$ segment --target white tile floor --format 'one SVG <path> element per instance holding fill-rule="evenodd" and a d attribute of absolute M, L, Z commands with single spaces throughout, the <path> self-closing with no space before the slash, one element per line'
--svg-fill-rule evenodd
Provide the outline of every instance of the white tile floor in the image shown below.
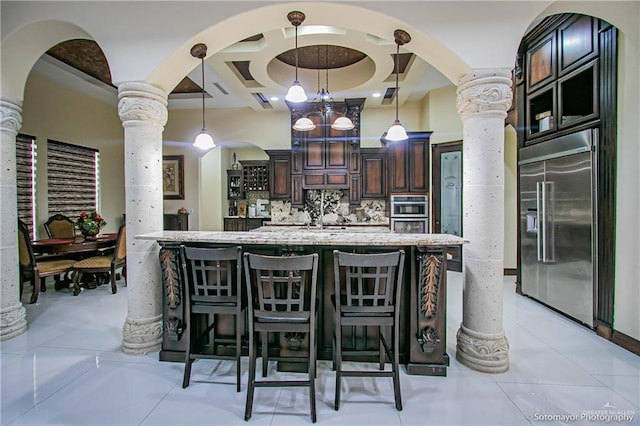
<path fill-rule="evenodd" d="M 452 360 L 447 377 L 401 376 L 404 411 L 395 411 L 390 379 L 345 378 L 341 409 L 337 412 L 333 410 L 335 378 L 328 363 L 320 362 L 317 383 L 318 424 L 343 425 L 459 425 L 585 424 L 610 423 L 640 424 L 640 357 L 598 337 L 591 331 L 514 292 L 513 278 L 504 278 L 504 326 L 510 345 L 510 371 L 497 375 L 483 374 L 464 367 L 455 360 L 455 334 L 461 319 L 461 275 L 449 272 L 448 335 L 448 352 Z M 139 357 L 125 356 L 120 350 L 122 325 L 126 316 L 126 288 L 119 282 L 119 293 L 112 296 L 107 285 L 84 291 L 77 298 L 65 291 L 48 291 L 41 295 L 37 305 L 27 305 L 29 329 L 25 334 L 1 343 L 1 401 L 0 424 L 5 425 L 219 425 L 246 424 L 243 419 L 247 371 L 244 357 L 242 393 L 235 393 L 235 371 L 232 362 L 201 361 L 195 362 L 191 386 L 181 389 L 183 364 L 159 362 L 157 353 Z M 262 425 L 310 424 L 307 391 L 299 389 L 257 389 L 251 424 Z"/>

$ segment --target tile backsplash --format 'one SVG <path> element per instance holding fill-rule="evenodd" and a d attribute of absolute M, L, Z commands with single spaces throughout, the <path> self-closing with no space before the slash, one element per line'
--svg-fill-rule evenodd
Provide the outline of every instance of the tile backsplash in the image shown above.
<path fill-rule="evenodd" d="M 324 224 L 372 223 L 379 224 L 389 224 L 389 218 L 386 212 L 386 200 L 362 200 L 361 206 L 350 206 L 348 198 L 342 190 L 305 190 L 305 207 L 301 209 L 291 206 L 291 202 L 274 200 L 270 202 L 271 214 L 271 221 L 277 223 L 307 223 L 313 225 L 319 224 L 322 216 Z"/>

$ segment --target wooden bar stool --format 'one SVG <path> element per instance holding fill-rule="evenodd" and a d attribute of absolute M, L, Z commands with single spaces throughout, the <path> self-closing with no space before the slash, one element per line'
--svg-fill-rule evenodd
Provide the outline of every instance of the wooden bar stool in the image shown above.
<path fill-rule="evenodd" d="M 388 253 L 360 254 L 347 253 L 334 250 L 334 269 L 336 293 L 331 297 L 334 308 L 334 369 L 336 373 L 335 402 L 335 410 L 339 410 L 342 377 L 393 377 L 395 404 L 397 410 L 402 410 L 401 394 L 399 376 L 399 328 L 400 296 L 405 254 L 403 250 Z M 376 349 L 343 348 L 342 329 L 346 326 L 378 327 L 378 344 Z M 343 370 L 342 357 L 350 355 L 365 355 L 377 356 L 379 360 L 379 370 L 358 371 Z M 385 355 L 390 359 L 392 371 L 384 371 Z M 385 329 L 392 330 L 392 340 L 390 345 L 385 336 Z"/>
<path fill-rule="evenodd" d="M 192 362 L 197 359 L 211 359 L 236 360 L 236 390 L 240 393 L 241 381 L 241 358 L 243 327 L 243 318 L 245 307 L 242 295 L 241 267 L 242 263 L 241 247 L 217 248 L 204 248 L 181 246 L 183 272 L 186 282 L 185 297 L 186 339 L 185 366 L 182 388 L 189 387 Z M 218 326 L 220 315 L 232 316 L 234 323 L 234 336 L 217 335 L 216 327 Z M 220 350 L 230 346 L 234 348 L 232 353 L 221 352 Z M 204 317 L 206 321 L 202 327 L 197 326 Z"/>
<path fill-rule="evenodd" d="M 312 254 L 287 257 L 265 256 L 245 252 L 244 258 L 247 292 L 249 332 L 249 373 L 245 414 L 245 420 L 251 419 L 254 393 L 255 387 L 309 387 L 310 410 L 312 422 L 316 423 L 316 405 L 315 388 L 316 366 L 316 290 L 317 281 L 318 254 Z M 256 333 L 260 333 L 262 340 L 262 353 L 263 361 L 268 359 L 268 341 L 269 333 L 303 333 L 308 335 L 308 349 L 299 351 L 302 355 L 279 356 L 271 358 L 281 361 L 308 361 L 308 378 L 304 380 L 256 380 L 256 364 L 257 358 Z"/>

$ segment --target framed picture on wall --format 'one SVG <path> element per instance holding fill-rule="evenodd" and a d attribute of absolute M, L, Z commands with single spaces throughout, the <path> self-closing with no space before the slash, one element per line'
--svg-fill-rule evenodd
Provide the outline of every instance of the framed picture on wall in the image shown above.
<path fill-rule="evenodd" d="M 162 172 L 163 176 L 163 193 L 164 199 L 184 199 L 184 155 L 178 155 L 176 156 L 163 156 Z"/>

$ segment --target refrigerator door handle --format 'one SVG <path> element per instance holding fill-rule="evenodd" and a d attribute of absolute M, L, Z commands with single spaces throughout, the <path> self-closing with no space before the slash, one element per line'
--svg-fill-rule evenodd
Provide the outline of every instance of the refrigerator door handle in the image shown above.
<path fill-rule="evenodd" d="M 544 219 L 543 248 L 543 262 L 555 262 L 555 251 L 554 228 L 554 210 L 555 196 L 554 192 L 555 186 L 554 181 L 544 181 L 542 187 L 543 188 L 542 195 L 543 199 L 542 203 L 544 212 L 543 211 Z"/>
<path fill-rule="evenodd" d="M 537 226 L 536 235 L 536 239 L 537 261 L 543 261 L 543 253 L 544 237 L 541 240 L 541 232 L 544 236 L 544 213 L 543 210 L 544 206 L 541 195 L 543 195 L 543 182 L 539 181 L 540 182 L 536 182 L 536 218 Z"/>

